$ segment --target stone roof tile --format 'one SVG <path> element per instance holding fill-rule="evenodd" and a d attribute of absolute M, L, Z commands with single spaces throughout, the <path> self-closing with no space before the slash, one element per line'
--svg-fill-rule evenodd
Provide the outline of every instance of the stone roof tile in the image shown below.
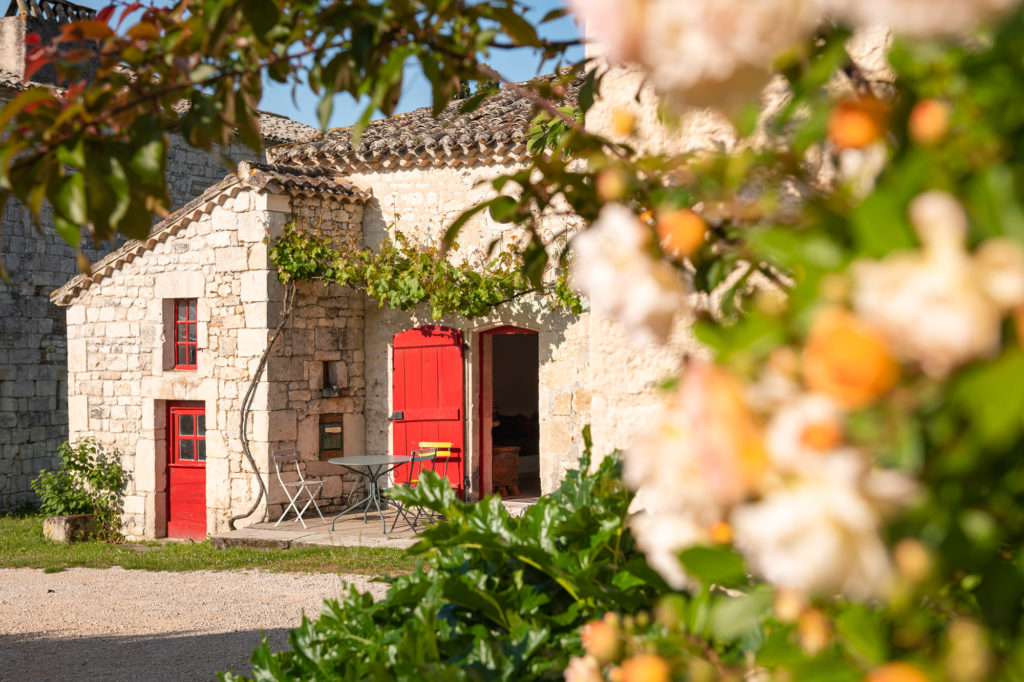
<path fill-rule="evenodd" d="M 452 101 L 435 119 L 429 106 L 372 122 L 365 129 L 357 147 L 352 145 L 352 127 L 335 128 L 318 138 L 305 142 L 282 145 L 268 149 L 268 159 L 276 163 L 291 164 L 317 163 L 345 171 L 398 166 L 453 165 L 522 160 L 526 155 L 526 137 L 534 116 L 534 103 L 511 87 L 504 87 L 471 112 L 460 114 L 461 101 Z M 577 79 L 568 87 L 562 105 L 575 106 L 582 79 Z"/>

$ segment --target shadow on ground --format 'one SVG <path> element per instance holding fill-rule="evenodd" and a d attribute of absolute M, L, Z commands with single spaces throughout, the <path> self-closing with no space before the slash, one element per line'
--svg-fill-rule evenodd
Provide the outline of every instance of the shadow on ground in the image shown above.
<path fill-rule="evenodd" d="M 229 670 L 241 674 L 251 675 L 251 654 L 260 642 L 261 634 L 266 634 L 274 651 L 287 648 L 289 630 L 281 628 L 263 632 L 256 630 L 197 635 L 179 632 L 154 635 L 63 638 L 44 633 L 0 635 L 0 680 L 15 682 L 90 680 L 168 680 L 217 680 L 216 672 Z"/>

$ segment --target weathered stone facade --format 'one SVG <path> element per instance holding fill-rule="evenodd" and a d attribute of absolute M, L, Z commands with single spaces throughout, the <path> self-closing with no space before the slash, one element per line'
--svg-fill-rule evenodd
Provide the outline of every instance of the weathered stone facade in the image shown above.
<path fill-rule="evenodd" d="M 101 274 L 92 285 L 63 300 L 67 307 L 70 437 L 94 436 L 105 449 L 118 452 L 131 476 L 124 504 L 123 529 L 127 537 L 155 537 L 166 533 L 167 497 L 167 402 L 192 401 L 205 405 L 207 530 L 212 533 L 227 529 L 229 517 L 245 512 L 256 498 L 258 484 L 248 463 L 243 461 L 240 429 L 242 400 L 282 310 L 283 291 L 269 263 L 267 238 L 278 235 L 282 224 L 296 216 L 327 213 L 340 232 L 357 232 L 362 208 L 350 198 L 301 199 L 236 183 L 203 196 L 199 206 L 163 223 L 146 244 L 130 243 L 99 264 Z M 294 314 L 282 335 L 257 388 L 247 428 L 251 454 L 263 475 L 271 471 L 270 452 L 303 444 L 316 434 L 316 415 L 322 412 L 361 414 L 364 391 L 359 381 L 362 302 L 357 296 L 306 283 L 297 294 Z M 171 347 L 173 300 L 197 298 L 197 365 L 195 370 L 174 369 Z M 321 358 L 347 362 L 349 381 L 345 391 L 327 397 L 318 383 Z M 281 491 L 270 485 L 271 511 L 280 510 Z M 343 494 L 340 478 L 327 493 L 338 504 Z M 359 418 L 345 422 L 358 435 Z M 356 335 L 352 342 L 344 340 L 347 329 Z"/>

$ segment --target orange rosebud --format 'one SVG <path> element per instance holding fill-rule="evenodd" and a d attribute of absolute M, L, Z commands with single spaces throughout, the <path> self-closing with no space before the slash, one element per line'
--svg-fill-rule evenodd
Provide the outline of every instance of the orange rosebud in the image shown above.
<path fill-rule="evenodd" d="M 612 131 L 617 136 L 628 136 L 634 133 L 636 117 L 632 112 L 624 109 L 615 109 L 612 114 Z"/>
<path fill-rule="evenodd" d="M 670 668 L 667 662 L 659 656 L 652 654 L 639 654 L 622 663 L 622 682 L 668 682 L 670 674 Z"/>
<path fill-rule="evenodd" d="M 603 201 L 610 202 L 618 201 L 625 195 L 627 188 L 627 184 L 625 179 L 620 171 L 616 169 L 608 168 L 599 173 L 596 180 L 596 187 L 598 195 Z"/>
<path fill-rule="evenodd" d="M 881 139 L 885 133 L 888 115 L 888 108 L 876 98 L 868 97 L 856 99 L 847 99 L 840 102 L 831 112 L 828 123 L 828 137 L 838 149 L 858 149 L 863 148 Z"/>
<path fill-rule="evenodd" d="M 804 351 L 802 367 L 805 383 L 811 390 L 822 393 L 848 408 L 858 408 L 867 405 L 890 390 L 897 380 L 899 368 L 889 353 L 882 337 L 876 330 L 850 312 L 837 308 L 829 308 L 819 313 L 814 320 Z"/>
<path fill-rule="evenodd" d="M 797 630 L 800 647 L 808 654 L 813 656 L 819 653 L 828 645 L 831 634 L 831 626 L 825 615 L 819 609 L 808 609 L 799 616 L 797 623 Z"/>
<path fill-rule="evenodd" d="M 927 99 L 918 102 L 912 109 L 908 121 L 908 131 L 910 136 L 915 142 L 925 145 L 935 144 L 943 138 L 948 129 L 949 107 L 946 103 L 935 99 Z"/>
<path fill-rule="evenodd" d="M 837 423 L 829 421 L 808 425 L 803 431 L 800 436 L 800 442 L 809 448 L 818 452 L 826 452 L 838 445 L 842 438 L 842 431 Z"/>
<path fill-rule="evenodd" d="M 904 662 L 893 662 L 882 666 L 872 671 L 866 678 L 866 682 L 930 682 L 928 677 L 926 676 L 916 667 Z"/>
<path fill-rule="evenodd" d="M 645 223 L 653 219 L 654 215 L 654 211 L 652 209 L 648 209 L 642 213 L 639 217 L 640 220 Z"/>
<path fill-rule="evenodd" d="M 897 568 L 902 576 L 913 582 L 920 582 L 927 578 L 932 569 L 932 560 L 929 551 L 923 544 L 916 540 L 907 538 L 899 541 L 894 549 L 894 558 Z"/>
<path fill-rule="evenodd" d="M 709 536 L 712 542 L 716 544 L 730 544 L 733 540 L 734 535 L 733 530 L 730 524 L 724 521 L 719 521 L 711 525 L 709 532 Z"/>
<path fill-rule="evenodd" d="M 705 240 L 707 229 L 707 224 L 698 214 L 688 209 L 680 209 L 658 215 L 656 226 L 662 246 L 670 254 L 677 257 L 685 257 L 689 255 L 702 245 Z"/>
<path fill-rule="evenodd" d="M 581 634 L 581 639 L 585 652 L 591 656 L 602 665 L 606 664 L 617 658 L 620 642 L 617 630 L 606 620 L 593 621 L 584 625 Z"/>
<path fill-rule="evenodd" d="M 775 592 L 773 608 L 777 618 L 781 621 L 789 623 L 796 622 L 797 620 L 807 607 L 807 599 L 803 594 L 797 591 L 785 588 L 778 588 Z"/>

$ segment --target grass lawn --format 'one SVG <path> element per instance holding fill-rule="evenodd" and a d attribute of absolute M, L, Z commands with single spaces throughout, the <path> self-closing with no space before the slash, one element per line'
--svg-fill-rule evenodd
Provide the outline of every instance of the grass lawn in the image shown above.
<path fill-rule="evenodd" d="M 31 567 L 53 572 L 76 566 L 96 568 L 119 567 L 155 571 L 177 571 L 255 569 L 279 572 L 319 572 L 394 575 L 410 572 L 415 562 L 402 550 L 393 548 L 353 547 L 300 548 L 284 550 L 232 548 L 215 550 L 209 542 L 173 542 L 115 545 L 97 541 L 62 544 L 50 542 L 43 537 L 42 528 L 44 516 L 39 515 L 0 515 L 0 568 Z"/>

